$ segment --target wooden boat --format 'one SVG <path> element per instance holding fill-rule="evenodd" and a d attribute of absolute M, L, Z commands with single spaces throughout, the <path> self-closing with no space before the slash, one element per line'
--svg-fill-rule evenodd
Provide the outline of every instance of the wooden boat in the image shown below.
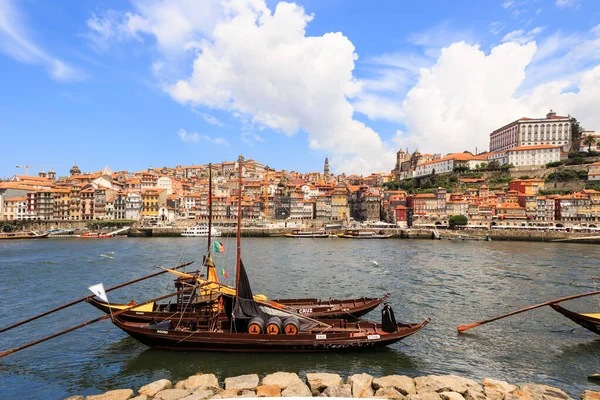
<path fill-rule="evenodd" d="M 44 233 L 33 231 L 27 232 L 0 232 L 0 240 L 24 239 L 41 239 L 49 237 L 49 232 Z"/>
<path fill-rule="evenodd" d="M 275 299 L 270 302 L 284 306 L 286 310 L 313 318 L 328 318 L 354 320 L 359 318 L 373 310 L 389 297 L 389 293 L 380 298 L 365 298 L 334 300 L 320 300 L 315 298 L 293 299 Z M 218 300 L 218 295 L 214 296 L 206 296 L 202 299 L 198 298 L 193 304 L 189 304 L 189 299 L 183 297 L 179 298 L 176 303 L 149 303 L 120 314 L 120 318 L 124 321 L 137 322 L 160 322 L 168 319 L 192 321 L 198 318 L 203 308 L 212 308 Z M 90 304 L 108 314 L 112 311 L 123 310 L 136 304 L 134 302 L 123 304 L 110 304 L 94 297 L 86 300 Z"/>
<path fill-rule="evenodd" d="M 110 234 L 106 234 L 96 233 L 95 233 L 88 232 L 84 233 L 79 236 L 80 238 L 93 239 L 99 239 L 112 238 L 116 236 Z"/>
<path fill-rule="evenodd" d="M 346 230 L 337 236 L 341 238 L 362 239 L 387 239 L 391 237 L 391 234 L 386 234 L 382 231 L 377 232 L 369 231 L 362 231 L 358 229 L 354 229 L 350 230 Z"/>
<path fill-rule="evenodd" d="M 284 234 L 285 237 L 294 238 L 328 238 L 329 234 L 323 231 L 317 232 L 307 232 L 298 230 L 294 230 L 290 233 L 288 233 Z"/>
<path fill-rule="evenodd" d="M 553 309 L 581 326 L 595 333 L 600 335 L 600 313 L 590 314 L 586 314 L 574 312 L 566 309 L 557 304 L 549 304 Z"/>

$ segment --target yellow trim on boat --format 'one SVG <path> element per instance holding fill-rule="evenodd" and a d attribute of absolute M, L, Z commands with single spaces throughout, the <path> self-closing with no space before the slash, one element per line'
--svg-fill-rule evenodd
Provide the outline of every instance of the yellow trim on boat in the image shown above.
<path fill-rule="evenodd" d="M 154 307 L 154 302 L 150 303 L 133 308 L 132 311 L 147 312 L 152 312 Z M 119 304 L 115 305 L 111 304 L 110 308 L 114 310 L 122 310 L 131 307 L 131 305 L 123 304 Z"/>
<path fill-rule="evenodd" d="M 600 319 L 600 313 L 597 313 L 593 314 L 581 314 L 584 316 L 593 318 Z"/>

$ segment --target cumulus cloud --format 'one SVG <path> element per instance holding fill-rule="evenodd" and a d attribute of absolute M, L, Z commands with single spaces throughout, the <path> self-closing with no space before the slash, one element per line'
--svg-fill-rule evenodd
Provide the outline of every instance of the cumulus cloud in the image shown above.
<path fill-rule="evenodd" d="M 217 145 L 229 145 L 228 141 L 222 137 L 217 137 L 206 135 L 201 135 L 198 133 L 187 132 L 185 129 L 181 128 L 177 133 L 181 140 L 185 142 L 192 142 L 196 143 L 201 139 L 205 141 L 213 143 Z"/>
<path fill-rule="evenodd" d="M 0 0 L 0 51 L 12 58 L 23 63 L 43 66 L 47 71 L 51 78 L 57 81 L 62 82 L 74 81 L 84 79 L 85 75 L 79 70 L 60 59 L 49 54 L 40 47 L 31 39 L 26 27 L 26 21 L 18 7 L 10 0 Z"/>
<path fill-rule="evenodd" d="M 197 133 L 189 133 L 184 129 L 180 129 L 177 133 L 181 140 L 185 142 L 197 142 L 201 136 Z"/>

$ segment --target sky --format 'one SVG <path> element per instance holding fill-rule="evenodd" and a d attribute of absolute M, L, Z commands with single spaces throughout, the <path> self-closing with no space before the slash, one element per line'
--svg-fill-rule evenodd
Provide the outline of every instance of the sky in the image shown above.
<path fill-rule="evenodd" d="M 64 177 L 75 163 L 84 172 L 98 171 L 106 165 L 113 170 L 137 171 L 151 167 L 204 164 L 235 160 L 240 154 L 280 170 L 307 172 L 320 171 L 327 156 L 333 173 L 358 173 L 389 172 L 395 166 L 395 153 L 400 149 L 425 153 L 480 152 L 489 148 L 489 133 L 521 117 L 543 117 L 550 110 L 577 118 L 585 129 L 600 131 L 600 0 L 444 0 L 410 1 L 306 0 L 293 3 L 268 0 L 178 0 L 80 1 L 0 0 L 0 179 L 26 173 L 20 166 L 29 165 L 29 175 L 51 170 Z"/>

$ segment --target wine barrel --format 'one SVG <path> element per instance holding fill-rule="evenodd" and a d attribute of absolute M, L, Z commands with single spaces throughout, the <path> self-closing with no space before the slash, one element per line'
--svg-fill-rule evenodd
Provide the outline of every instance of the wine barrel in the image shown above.
<path fill-rule="evenodd" d="M 248 333 L 253 334 L 260 334 L 263 332 L 264 326 L 264 320 L 260 317 L 255 317 L 250 320 L 250 321 L 248 325 Z"/>
<path fill-rule="evenodd" d="M 280 333 L 281 333 L 281 329 L 282 325 L 281 319 L 278 317 L 272 317 L 267 320 L 266 327 L 266 333 L 272 335 L 276 335 Z"/>
<path fill-rule="evenodd" d="M 287 335 L 294 335 L 298 334 L 299 328 L 299 321 L 297 317 L 293 316 L 292 316 L 285 319 L 283 327 L 284 333 Z"/>

